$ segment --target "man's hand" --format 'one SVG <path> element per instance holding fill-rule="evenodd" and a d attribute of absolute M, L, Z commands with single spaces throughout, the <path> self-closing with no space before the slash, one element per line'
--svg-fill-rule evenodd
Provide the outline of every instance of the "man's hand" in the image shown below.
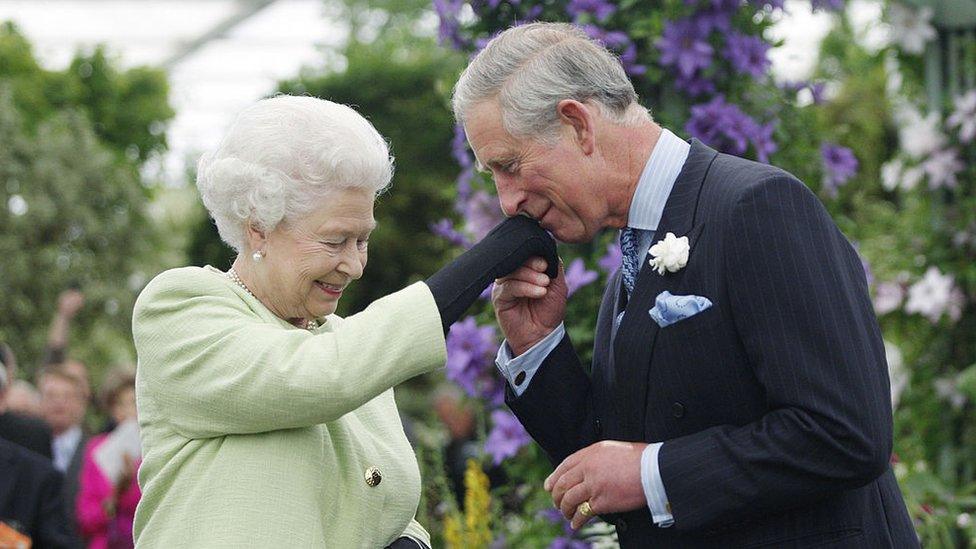
<path fill-rule="evenodd" d="M 544 482 L 544 488 L 551 493 L 554 503 L 575 530 L 581 527 L 593 516 L 585 517 L 576 511 L 585 500 L 589 502 L 593 515 L 630 511 L 648 506 L 641 479 L 641 454 L 648 444 L 617 441 L 602 441 L 593 444 L 567 457 Z"/>
<path fill-rule="evenodd" d="M 497 279 L 492 294 L 492 298 L 497 320 L 514 355 L 519 356 L 553 331 L 564 319 L 568 291 L 561 262 L 558 269 L 558 276 L 551 280 L 545 273 L 547 269 L 547 262 L 539 257 L 534 257 L 506 277 Z"/>
<path fill-rule="evenodd" d="M 73 318 L 83 306 L 85 301 L 85 296 L 81 291 L 74 289 L 69 289 L 61 292 L 58 299 L 57 310 L 59 316 L 69 320 Z"/>

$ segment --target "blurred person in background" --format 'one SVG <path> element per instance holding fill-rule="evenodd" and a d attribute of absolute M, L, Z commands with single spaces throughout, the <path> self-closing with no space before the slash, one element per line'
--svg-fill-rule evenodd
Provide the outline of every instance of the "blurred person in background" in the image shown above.
<path fill-rule="evenodd" d="M 138 446 L 138 428 L 136 424 L 135 376 L 131 368 L 118 368 L 107 374 L 100 389 L 100 402 L 116 427 L 113 431 L 92 437 L 85 450 L 76 505 L 76 514 L 79 530 L 89 549 L 112 549 L 129 548 L 133 546 L 132 526 L 137 505 L 141 494 L 137 483 L 136 474 L 141 458 Z M 134 437 L 134 445 L 119 437 Z"/>
<path fill-rule="evenodd" d="M 68 527 L 68 522 L 65 514 L 62 489 L 62 475 L 53 468 L 50 460 L 4 439 L 0 439 L 0 547 L 27 547 L 31 545 L 36 548 L 72 549 L 76 546 Z"/>
<path fill-rule="evenodd" d="M 6 343 L 0 343 L 0 371 L 3 375 L 5 383 L 0 391 L 0 438 L 19 445 L 40 455 L 49 460 L 52 458 L 52 432 L 43 420 L 23 413 L 24 405 L 16 401 L 22 401 L 23 397 L 15 393 L 18 382 L 15 377 L 17 368 L 16 359 L 12 350 Z"/>
<path fill-rule="evenodd" d="M 79 288 L 77 284 L 71 284 L 69 288 L 62 291 L 58 296 L 57 307 L 49 329 L 46 349 L 43 361 L 44 365 L 64 363 L 67 357 L 67 348 L 72 322 L 84 305 L 85 301 L 85 295 Z"/>
<path fill-rule="evenodd" d="M 41 410 L 41 399 L 39 391 L 28 381 L 19 379 L 15 379 L 10 385 L 7 396 L 7 410 L 25 416 L 37 419 L 40 425 L 45 425 L 41 419 L 42 415 Z"/>
<path fill-rule="evenodd" d="M 369 236 L 375 226 L 373 201 L 391 182 L 393 166 L 387 143 L 370 123 L 349 107 L 310 97 L 280 96 L 263 100 L 241 113 L 216 151 L 204 156 L 198 165 L 197 186 L 223 240 L 239 253 L 230 269 L 188 267 L 166 271 L 148 283 L 134 309 L 133 330 L 138 359 L 136 394 L 144 458 L 138 474 L 143 495 L 136 512 L 134 535 L 139 547 L 429 547 L 429 533 L 414 519 L 420 498 L 420 471 L 398 415 L 392 388 L 401 382 L 443 366 L 446 359 L 445 333 L 491 282 L 536 255 L 557 263 L 554 240 L 534 221 L 521 217 L 503 222 L 476 245 L 427 279 L 375 301 L 362 312 L 343 319 L 333 314 L 344 289 L 364 273 Z"/>
<path fill-rule="evenodd" d="M 75 376 L 82 384 L 84 396 L 87 402 L 91 400 L 91 389 L 90 378 L 87 366 L 81 361 L 68 357 L 68 347 L 70 332 L 73 321 L 85 303 L 85 296 L 77 283 L 73 283 L 70 287 L 59 294 L 56 310 L 49 329 L 46 348 L 44 353 L 43 366 L 58 365 L 70 374 Z"/>
<path fill-rule="evenodd" d="M 457 501 L 463 501 L 464 493 L 464 476 L 468 459 L 479 459 L 482 454 L 481 446 L 477 441 L 475 429 L 475 417 L 472 408 L 464 402 L 460 392 L 455 386 L 445 385 L 437 390 L 433 401 L 435 413 L 446 429 L 449 438 L 447 444 L 444 448 L 444 467 L 448 476 L 452 490 Z"/>
<path fill-rule="evenodd" d="M 77 531 L 75 527 L 74 504 L 77 497 L 81 464 L 88 437 L 82 424 L 87 408 L 88 401 L 85 397 L 85 385 L 82 380 L 60 366 L 50 365 L 43 368 L 37 376 L 38 387 L 41 394 L 42 415 L 54 434 L 52 446 L 54 467 L 64 475 L 64 499 L 67 515 L 73 530 Z"/>

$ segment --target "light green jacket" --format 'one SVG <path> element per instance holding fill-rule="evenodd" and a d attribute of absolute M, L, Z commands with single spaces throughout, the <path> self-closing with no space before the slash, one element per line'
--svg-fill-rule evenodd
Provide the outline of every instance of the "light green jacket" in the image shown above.
<path fill-rule="evenodd" d="M 136 513 L 134 528 L 137 547 L 246 548 L 381 548 L 403 534 L 430 543 L 428 534 L 414 519 L 420 496 L 420 476 L 414 453 L 405 436 L 394 401 L 392 387 L 409 378 L 442 367 L 447 356 L 439 314 L 428 286 L 419 282 L 375 302 L 363 312 L 343 319 L 333 315 L 314 333 L 282 321 L 216 269 L 189 267 L 166 271 L 155 278 L 138 297 L 132 326 L 138 358 L 136 393 L 144 457 L 138 476 L 143 495 Z M 376 466 L 383 478 L 374 488 L 365 483 L 365 470 Z"/>

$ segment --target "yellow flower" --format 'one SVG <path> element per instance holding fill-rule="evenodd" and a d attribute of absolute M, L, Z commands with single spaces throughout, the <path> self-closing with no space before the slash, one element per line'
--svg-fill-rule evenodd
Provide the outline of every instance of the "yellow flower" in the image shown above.
<path fill-rule="evenodd" d="M 486 549 L 491 542 L 490 484 L 487 477 L 476 460 L 469 459 L 465 475 L 465 494 L 463 524 L 457 512 L 447 517 L 445 521 L 445 541 L 449 549 Z"/>

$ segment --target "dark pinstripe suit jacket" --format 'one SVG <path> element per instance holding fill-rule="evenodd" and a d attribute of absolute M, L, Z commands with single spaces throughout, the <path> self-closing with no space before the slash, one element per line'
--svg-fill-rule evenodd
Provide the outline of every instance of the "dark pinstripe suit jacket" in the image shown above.
<path fill-rule="evenodd" d="M 629 303 L 621 292 L 619 272 L 610 282 L 601 305 L 591 374 L 586 374 L 567 336 L 545 360 L 521 398 L 508 391 L 507 402 L 554 463 L 597 440 L 664 441 L 658 462 L 675 521 L 673 528 L 656 528 L 647 509 L 606 518 L 616 525 L 622 547 L 918 547 L 917 538 L 889 464 L 892 436 L 889 384 L 883 346 L 859 258 L 816 197 L 799 180 L 777 168 L 718 153 L 695 140 L 668 200 L 655 239 L 669 232 L 690 237 L 691 251 L 686 269 L 660 276 L 644 262 Z M 662 291 L 707 296 L 715 305 L 701 313 L 660 330 L 648 314 L 656 296 Z M 620 310 L 626 311 L 610 348 L 611 321 Z"/>

